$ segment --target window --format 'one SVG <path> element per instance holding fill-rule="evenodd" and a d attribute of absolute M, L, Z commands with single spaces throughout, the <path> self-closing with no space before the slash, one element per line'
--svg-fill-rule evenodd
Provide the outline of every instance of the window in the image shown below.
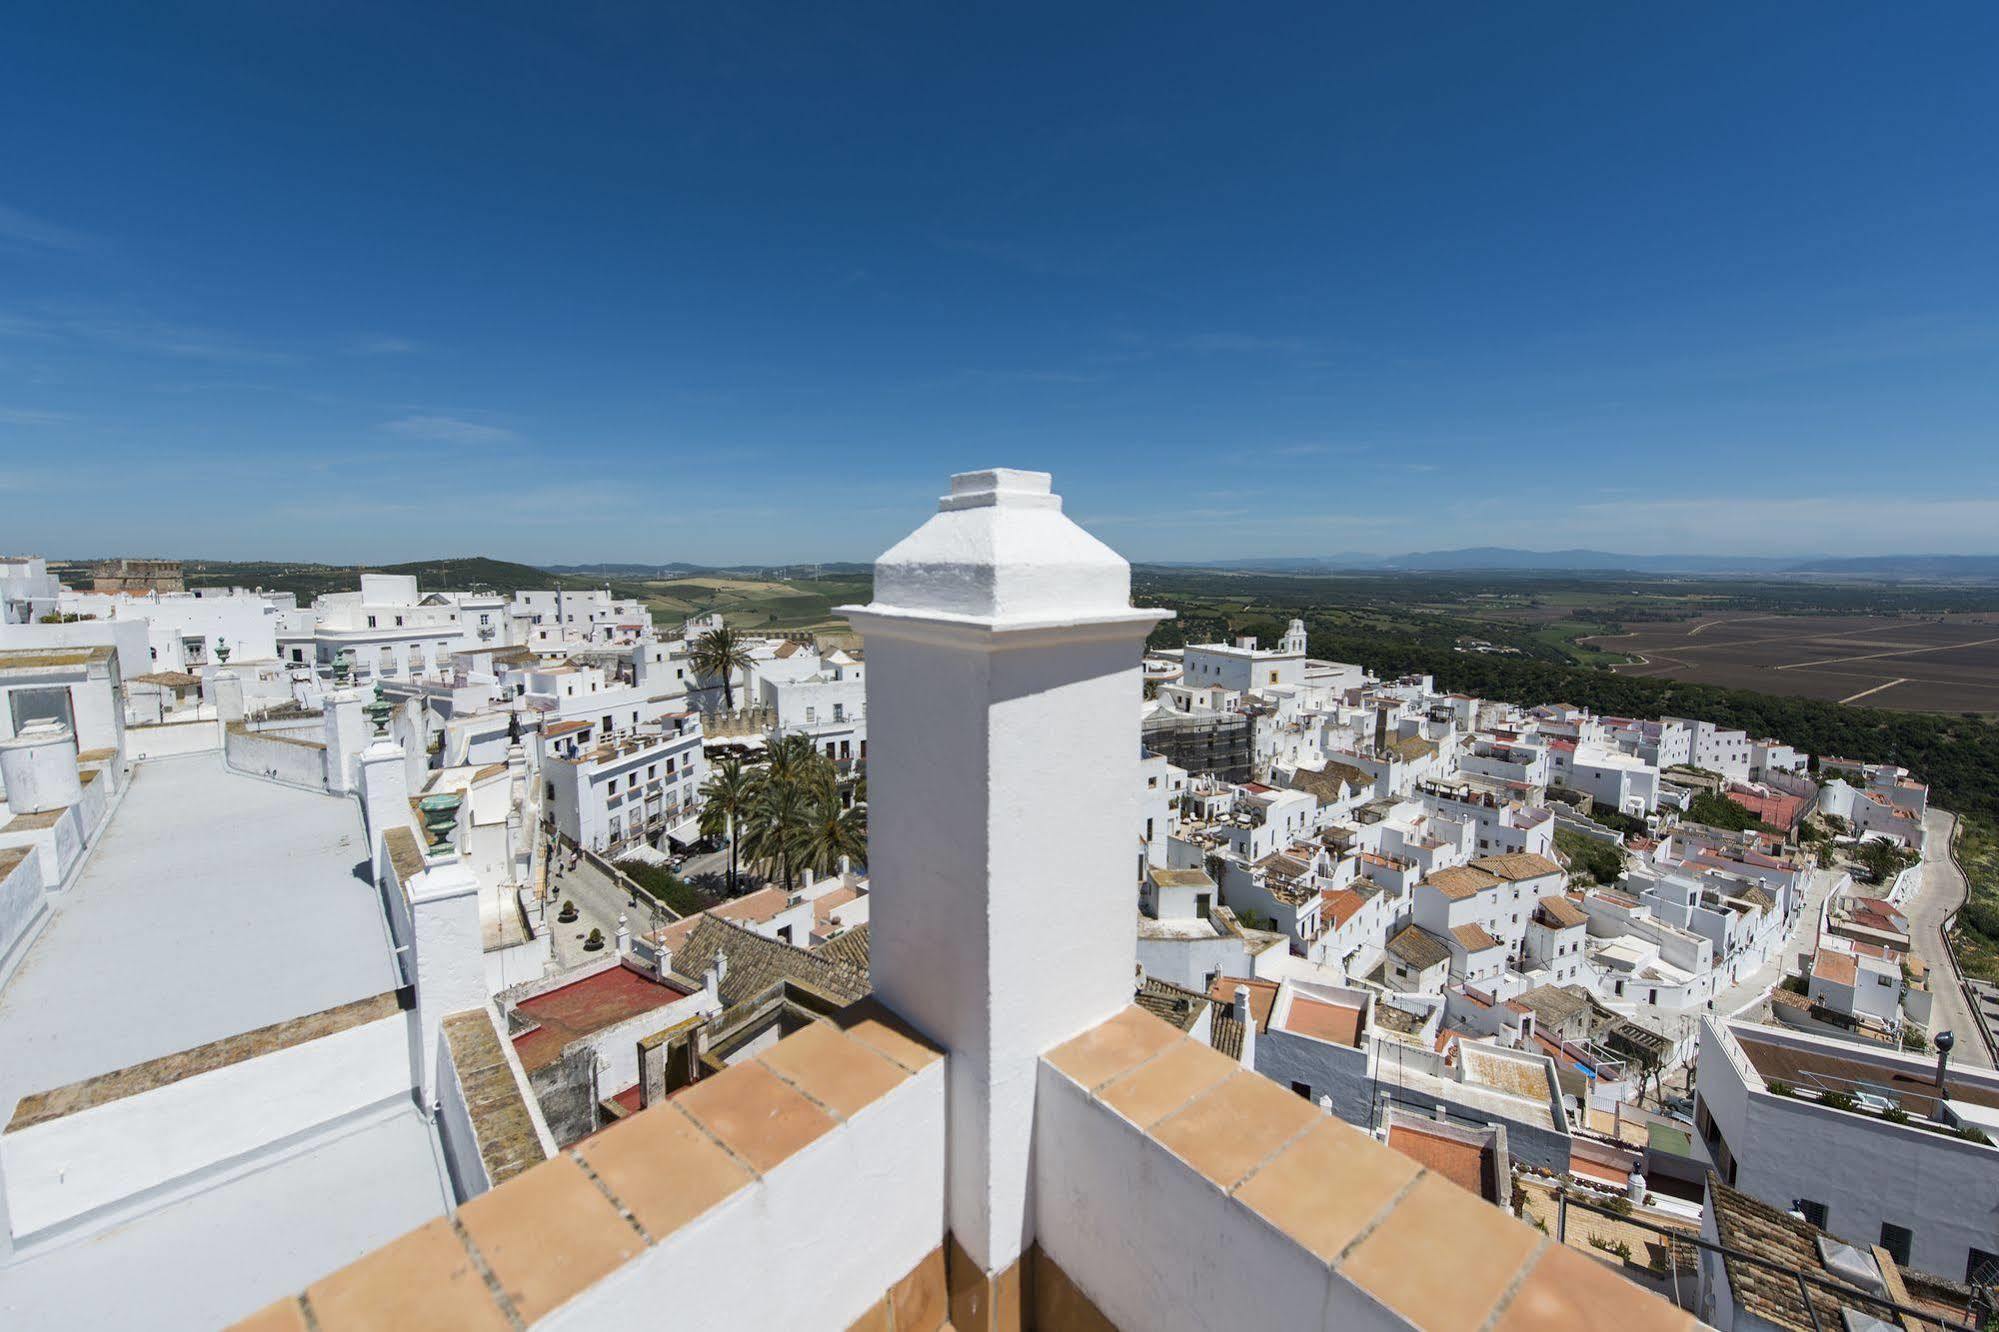
<path fill-rule="evenodd" d="M 833 706 L 833 719 L 836 723 L 845 721 L 844 708 L 844 704 L 836 702 Z"/>
<path fill-rule="evenodd" d="M 1290 1085 L 1294 1093 L 1306 1099 L 1311 1099 L 1311 1090 L 1310 1084 L 1294 1081 Z"/>
<path fill-rule="evenodd" d="M 401 628 L 404 624 L 404 617 L 400 615 L 395 617 L 395 625 Z"/>
<path fill-rule="evenodd" d="M 377 628 L 377 617 L 373 615 L 369 615 L 366 619 L 367 628 Z"/>
<path fill-rule="evenodd" d="M 1808 1199 L 1798 1199 L 1797 1206 L 1807 1223 L 1822 1230 L 1827 1227 L 1828 1211 L 1826 1204 Z"/>
<path fill-rule="evenodd" d="M 1969 1284 L 1982 1284 L 1990 1282 L 1999 1272 L 1999 1256 L 1974 1247 L 1969 1249 L 1966 1269 L 1965 1282 Z"/>
<path fill-rule="evenodd" d="M 1202 893 L 1197 895 L 1195 902 L 1197 918 L 1204 919 L 1210 918 L 1211 910 L 1211 894 Z"/>
<path fill-rule="evenodd" d="M 1880 1246 L 1888 1251 L 1898 1265 L 1909 1265 L 1913 1234 L 1909 1228 L 1885 1222 L 1881 1225 L 1880 1238 Z"/>

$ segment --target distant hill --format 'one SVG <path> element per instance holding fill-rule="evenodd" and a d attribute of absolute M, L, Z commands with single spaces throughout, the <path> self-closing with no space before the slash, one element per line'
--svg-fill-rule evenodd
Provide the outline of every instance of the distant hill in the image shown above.
<path fill-rule="evenodd" d="M 872 564 L 856 562 L 827 562 L 767 565 L 710 566 L 687 563 L 671 563 L 658 565 L 609 563 L 548 566 L 550 572 L 589 578 L 606 577 L 658 581 L 700 576 L 786 580 L 847 578 L 871 575 Z"/>
<path fill-rule="evenodd" d="M 1548 552 L 1499 547 L 1477 547 L 1390 555 L 1350 552 L 1320 557 L 1284 557 L 1158 564 L 1162 568 L 1201 568 L 1228 571 L 1301 574 L 1355 572 L 1611 572 L 1708 575 L 1733 574 L 1902 578 L 1999 579 L 1999 556 L 1896 555 L 1867 557 L 1700 555 L 1640 555 L 1576 548 Z"/>
<path fill-rule="evenodd" d="M 190 587 L 245 586 L 293 592 L 304 603 L 321 594 L 357 589 L 362 572 L 414 575 L 423 590 L 469 590 L 483 588 L 505 593 L 526 589 L 557 587 L 587 589 L 604 587 L 606 579 L 561 574 L 527 565 L 483 557 L 457 557 L 378 566 L 347 566 L 307 563 L 188 560 L 183 562 Z M 620 596 L 644 596 L 643 589 L 612 583 L 612 590 Z"/>

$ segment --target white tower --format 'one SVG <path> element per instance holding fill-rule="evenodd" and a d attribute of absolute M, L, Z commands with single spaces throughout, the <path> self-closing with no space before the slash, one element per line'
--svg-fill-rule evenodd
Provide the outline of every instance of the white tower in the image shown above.
<path fill-rule="evenodd" d="M 876 997 L 949 1051 L 949 1226 L 967 1255 L 990 1275 L 1009 1268 L 1031 1240 L 1030 1149 L 1037 1061 L 1045 1051 L 1115 1014 L 1132 1000 L 1136 908 L 1129 875 L 1138 832 L 1140 656 L 1146 632 L 1171 612 L 1132 608 L 1128 563 L 1065 517 L 1046 473 L 994 470 L 956 475 L 936 515 L 877 561 L 873 603 L 842 609 L 866 639 L 870 760 L 871 970 Z"/>
<path fill-rule="evenodd" d="M 1294 618 L 1290 622 L 1286 633 L 1280 644 L 1280 651 L 1285 654 L 1303 656 L 1307 651 L 1307 633 L 1303 619 Z"/>

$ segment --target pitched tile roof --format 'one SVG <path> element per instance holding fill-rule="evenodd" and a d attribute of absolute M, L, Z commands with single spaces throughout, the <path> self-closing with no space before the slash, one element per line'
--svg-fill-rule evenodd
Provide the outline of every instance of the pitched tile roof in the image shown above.
<path fill-rule="evenodd" d="M 1711 1173 L 1707 1181 L 1712 1213 L 1721 1245 L 1790 1268 L 1837 1280 L 1820 1259 L 1817 1241 L 1822 1232 L 1811 1224 L 1730 1188 Z M 1812 1298 L 1816 1320 L 1806 1311 L 1797 1282 L 1779 1271 L 1723 1256 L 1729 1286 L 1738 1304 L 1768 1323 L 1798 1332 L 1812 1332 L 1814 1326 L 1832 1328 L 1846 1326 L 1839 1302 L 1831 1293 L 1814 1288 Z"/>
<path fill-rule="evenodd" d="M 1417 926 L 1412 925 L 1404 928 L 1388 941 L 1387 950 L 1404 963 L 1420 971 L 1449 960 L 1450 950 L 1441 938 Z"/>
<path fill-rule="evenodd" d="M 1562 867 L 1548 857 L 1526 852 L 1516 852 L 1482 857 L 1472 862 L 1473 866 L 1507 881 L 1517 881 L 1564 873 Z"/>
<path fill-rule="evenodd" d="M 1537 907 L 1537 915 L 1545 925 L 1555 928 L 1566 928 L 1585 925 L 1588 918 L 1586 913 L 1572 900 L 1565 896 L 1551 896 L 1541 899 Z"/>
<path fill-rule="evenodd" d="M 1209 1006 L 1209 996 L 1161 979 L 1144 977 L 1134 997 L 1138 1006 L 1183 1031 L 1191 1030 L 1199 1018 L 1201 1011 Z"/>
<path fill-rule="evenodd" d="M 849 967 L 864 976 L 868 974 L 870 963 L 870 943 L 869 924 L 863 923 L 821 943 L 811 950 L 815 955 Z"/>
<path fill-rule="evenodd" d="M 1501 880 L 1493 874 L 1471 866 L 1456 866 L 1432 872 L 1423 882 L 1436 889 L 1453 901 L 1464 900 L 1479 892 L 1496 886 Z"/>
<path fill-rule="evenodd" d="M 1451 933 L 1458 943 L 1469 952 L 1475 952 L 1500 946 L 1500 941 L 1481 926 L 1474 923 L 1452 927 Z"/>
<path fill-rule="evenodd" d="M 671 967 L 676 973 L 691 978 L 703 976 L 718 954 L 727 957 L 726 973 L 721 983 L 721 1002 L 728 1007 L 733 1007 L 786 980 L 804 984 L 848 1003 L 871 993 L 868 974 L 844 962 L 770 939 L 714 916 L 703 916 L 684 944 L 673 952 Z"/>

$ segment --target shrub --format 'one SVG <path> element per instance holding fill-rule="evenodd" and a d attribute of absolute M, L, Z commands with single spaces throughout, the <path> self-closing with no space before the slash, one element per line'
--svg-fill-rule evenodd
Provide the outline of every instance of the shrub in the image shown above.
<path fill-rule="evenodd" d="M 1591 1236 L 1588 1241 L 1591 1246 L 1605 1252 L 1615 1255 L 1622 1261 L 1627 1262 L 1631 1260 L 1633 1251 L 1629 1242 L 1621 1239 L 1612 1241 L 1596 1236 Z"/>
<path fill-rule="evenodd" d="M 616 867 L 633 881 L 643 893 L 668 907 L 681 916 L 696 914 L 711 904 L 704 895 L 665 866 L 649 864 L 638 860 L 620 860 Z"/>
<path fill-rule="evenodd" d="M 1882 1118 L 1890 1122 L 1898 1124 L 1905 1124 L 1909 1122 L 1910 1117 L 1906 1111 L 1898 1106 L 1892 1106 L 1882 1113 Z"/>
<path fill-rule="evenodd" d="M 584 948 L 589 951 L 600 950 L 604 945 L 604 939 L 601 929 L 593 927 L 585 941 Z"/>
<path fill-rule="evenodd" d="M 1781 1080 L 1773 1080 L 1768 1085 L 1768 1089 L 1774 1096 L 1789 1097 L 1793 1095 L 1793 1090 L 1789 1084 Z"/>
<path fill-rule="evenodd" d="M 1821 1103 L 1831 1108 L 1849 1111 L 1854 1109 L 1857 1104 L 1854 1097 L 1849 1093 L 1837 1090 L 1832 1090 L 1821 1093 L 1820 1099 Z"/>

